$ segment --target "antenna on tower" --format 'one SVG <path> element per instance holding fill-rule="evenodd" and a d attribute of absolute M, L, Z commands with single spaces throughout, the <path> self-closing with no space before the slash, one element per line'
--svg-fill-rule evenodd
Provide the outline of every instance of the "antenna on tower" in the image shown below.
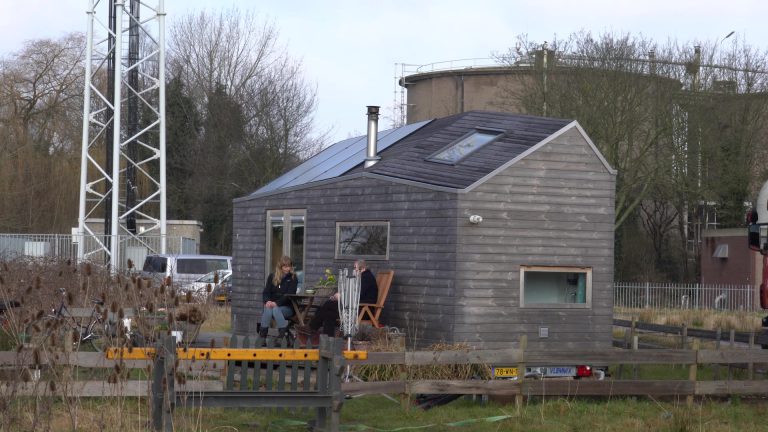
<path fill-rule="evenodd" d="M 165 23 L 164 0 L 158 0 L 157 6 L 149 6 L 144 0 L 89 0 L 86 55 L 79 212 L 78 217 L 78 259 L 83 260 L 102 260 L 114 269 L 122 267 L 121 256 L 128 242 L 146 247 L 147 251 L 164 253 L 166 249 L 165 88 Z M 107 5 L 108 20 L 98 19 L 96 7 L 99 3 Z M 157 236 L 160 240 L 158 246 L 146 241 L 149 236 Z M 122 38 L 127 32 L 128 40 L 124 45 Z M 100 214 L 104 215 L 103 221 L 95 218 Z M 140 220 L 143 229 L 136 230 Z"/>

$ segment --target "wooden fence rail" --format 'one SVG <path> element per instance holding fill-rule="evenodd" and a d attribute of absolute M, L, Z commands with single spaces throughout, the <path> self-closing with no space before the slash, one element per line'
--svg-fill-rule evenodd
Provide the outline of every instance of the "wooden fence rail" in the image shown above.
<path fill-rule="evenodd" d="M 719 332 L 716 330 L 711 330 L 664 325 L 644 322 L 634 321 L 630 320 L 614 319 L 612 324 L 617 327 L 634 328 L 640 330 L 677 335 L 681 335 L 685 333 L 687 337 L 714 340 L 729 341 L 731 336 L 728 332 Z M 764 331 L 759 333 L 753 332 L 733 332 L 733 342 L 746 343 L 750 343 L 750 339 L 754 338 L 753 343 L 765 345 L 768 345 L 768 331 Z"/>
<path fill-rule="evenodd" d="M 722 380 L 702 381 L 698 375 L 697 365 L 718 364 L 727 365 L 768 363 L 768 350 L 748 349 L 697 349 L 699 344 L 693 343 L 694 349 L 672 349 L 636 350 L 614 349 L 566 351 L 529 351 L 517 348 L 509 349 L 460 351 L 370 352 L 365 360 L 346 360 L 353 365 L 400 365 L 404 367 L 441 364 L 484 364 L 498 366 L 527 366 L 587 365 L 604 366 L 621 364 L 630 365 L 683 365 L 689 369 L 688 379 L 666 380 L 631 380 L 621 379 L 589 380 L 507 379 L 459 381 L 453 380 L 404 380 L 380 382 L 347 382 L 333 390 L 337 399 L 339 394 L 424 393 L 511 395 L 523 397 L 544 395 L 591 396 L 651 395 L 656 396 L 687 396 L 690 402 L 695 395 L 768 394 L 768 380 Z M 306 375 L 317 368 L 317 362 L 296 362 L 296 367 L 291 366 L 291 361 L 280 363 L 260 360 L 266 367 L 253 367 L 249 361 L 231 361 L 197 360 L 184 362 L 177 371 L 188 372 L 186 382 L 176 384 L 175 393 L 187 397 L 193 404 L 200 401 L 193 394 L 202 394 L 209 404 L 227 403 L 233 406 L 241 404 L 232 397 L 215 396 L 226 390 L 247 394 L 260 390 L 248 383 L 263 382 L 266 387 L 261 390 L 272 391 L 275 397 L 267 406 L 280 405 L 283 391 L 306 391 L 305 384 L 317 378 Z M 25 349 L 18 352 L 0 352 L 0 368 L 40 368 L 46 364 L 69 365 L 90 368 L 113 368 L 122 361 L 126 367 L 146 369 L 151 360 L 108 360 L 100 353 L 33 354 Z M 18 395 L 30 394 L 90 397 L 147 396 L 151 394 L 148 380 L 142 381 L 125 381 L 109 384 L 105 381 L 75 381 L 52 390 L 43 383 L 14 383 Z M 220 380 L 195 379 L 193 371 L 220 370 Z M 232 347 L 253 348 L 260 345 L 257 338 L 252 343 L 244 340 L 233 343 Z M 344 360 L 343 355 L 334 355 L 334 374 L 338 371 Z M 274 382 L 263 373 L 281 370 Z M 0 382 L 0 388 L 10 386 L 10 382 Z M 312 405 L 311 395 L 307 395 L 307 405 Z"/>

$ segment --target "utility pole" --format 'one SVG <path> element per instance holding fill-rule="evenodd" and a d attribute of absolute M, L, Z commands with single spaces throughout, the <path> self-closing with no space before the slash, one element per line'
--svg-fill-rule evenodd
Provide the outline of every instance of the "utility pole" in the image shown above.
<path fill-rule="evenodd" d="M 158 0 L 157 6 L 149 6 L 145 0 L 89 0 L 86 42 L 86 56 L 79 209 L 77 234 L 78 258 L 84 260 L 102 261 L 116 270 L 125 265 L 121 256 L 127 244 L 146 247 L 147 252 L 166 253 L 165 104 L 165 23 L 164 0 Z M 96 7 L 106 4 L 108 20 L 99 19 Z M 151 236 L 160 238 L 159 243 L 147 241 Z M 104 215 L 103 224 L 95 217 Z M 122 39 L 127 34 L 127 45 Z"/>

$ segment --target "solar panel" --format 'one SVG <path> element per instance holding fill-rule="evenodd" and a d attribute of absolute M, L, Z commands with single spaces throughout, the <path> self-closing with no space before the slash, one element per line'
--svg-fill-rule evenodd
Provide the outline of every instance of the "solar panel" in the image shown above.
<path fill-rule="evenodd" d="M 274 191 L 279 189 L 292 187 L 308 183 L 337 177 L 342 175 L 364 161 L 366 155 L 367 135 L 360 136 L 340 141 L 324 149 L 298 166 L 254 192 L 250 195 L 258 195 Z M 431 121 L 425 121 L 379 132 L 377 143 L 377 149 L 379 153 L 425 125 Z"/>

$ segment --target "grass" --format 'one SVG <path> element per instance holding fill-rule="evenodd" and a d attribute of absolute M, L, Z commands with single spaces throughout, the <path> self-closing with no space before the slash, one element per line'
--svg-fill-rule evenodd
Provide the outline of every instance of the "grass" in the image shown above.
<path fill-rule="evenodd" d="M 342 413 L 342 430 L 360 431 L 365 430 L 407 428 L 411 430 L 438 431 L 452 430 L 466 432 L 503 431 L 559 432 L 588 431 L 667 431 L 671 432 L 696 431 L 765 431 L 764 402 L 734 399 L 728 402 L 700 400 L 691 409 L 685 406 L 684 398 L 661 401 L 648 398 L 616 398 L 606 401 L 560 398 L 529 399 L 518 414 L 514 405 L 506 405 L 493 402 L 483 405 L 463 399 L 426 411 L 412 406 L 405 400 L 398 405 L 380 396 L 366 396 L 346 401 Z M 251 410 L 206 408 L 201 410 L 181 406 L 175 412 L 174 425 L 176 431 L 303 431 L 312 414 L 277 413 L 273 410 Z M 147 430 L 146 400 L 130 399 L 119 404 L 88 400 L 81 402 L 78 425 L 73 429 L 63 405 L 57 404 L 51 412 L 53 430 L 77 430 L 134 431 Z"/>
<path fill-rule="evenodd" d="M 223 306 L 215 306 L 215 305 L 207 310 L 206 319 L 201 328 L 201 332 L 232 332 L 231 323 L 231 308 L 229 305 Z"/>
<path fill-rule="evenodd" d="M 642 322 L 674 326 L 681 326 L 685 324 L 690 327 L 714 330 L 720 328 L 725 332 L 733 329 L 737 331 L 760 331 L 762 327 L 761 321 L 766 312 L 747 312 L 700 310 L 660 309 L 638 309 L 614 308 L 614 318 L 627 319 L 636 318 Z"/>

